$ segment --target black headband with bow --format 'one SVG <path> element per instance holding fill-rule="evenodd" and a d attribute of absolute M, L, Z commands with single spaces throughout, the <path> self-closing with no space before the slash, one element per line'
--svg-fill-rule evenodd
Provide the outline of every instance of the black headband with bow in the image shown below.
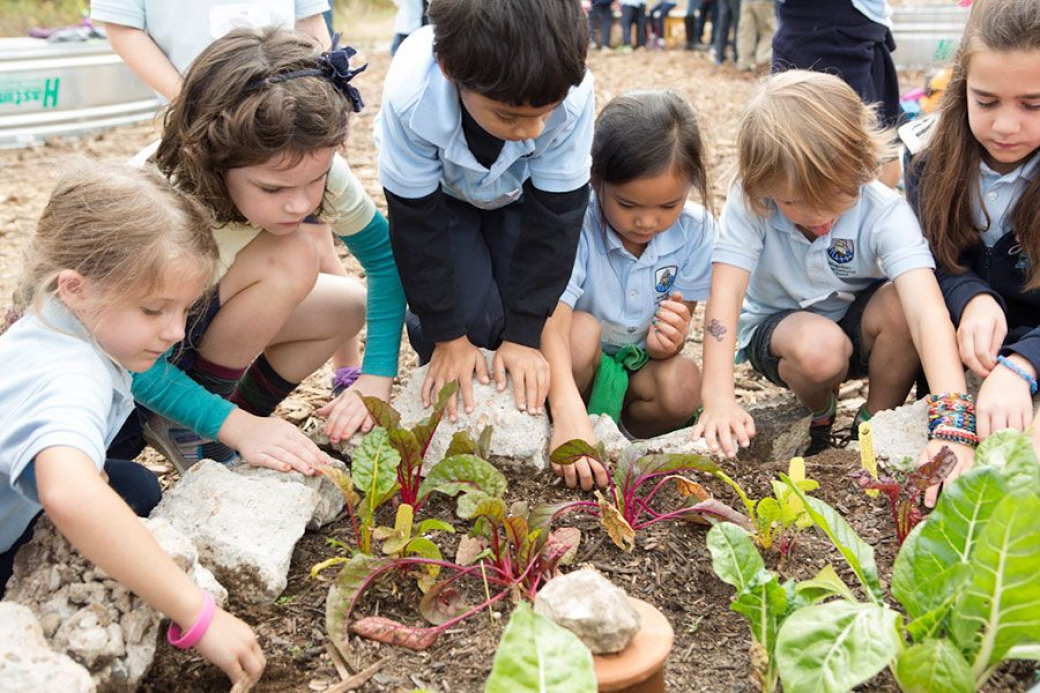
<path fill-rule="evenodd" d="M 357 50 L 349 46 L 338 48 L 339 34 L 333 36 L 332 48 L 318 57 L 316 67 L 281 73 L 260 79 L 249 88 L 247 92 L 257 90 L 268 84 L 282 82 L 302 77 L 314 76 L 326 78 L 350 101 L 353 113 L 360 112 L 365 104 L 358 89 L 350 85 L 351 80 L 358 74 L 367 69 L 367 63 L 352 69 L 349 60 L 357 54 Z"/>

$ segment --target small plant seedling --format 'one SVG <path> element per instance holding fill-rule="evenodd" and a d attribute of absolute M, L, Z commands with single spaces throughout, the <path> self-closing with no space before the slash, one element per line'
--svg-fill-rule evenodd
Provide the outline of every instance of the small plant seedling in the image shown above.
<path fill-rule="evenodd" d="M 888 498 L 898 540 L 901 545 L 911 531 L 924 518 L 921 506 L 925 491 L 930 487 L 942 482 L 947 477 L 957 464 L 956 457 L 950 448 L 944 446 L 930 461 L 913 470 L 910 458 L 904 459 L 903 467 L 911 467 L 910 471 L 894 470 L 891 476 L 873 478 L 867 469 L 858 470 L 851 475 L 863 489 L 879 491 Z"/>

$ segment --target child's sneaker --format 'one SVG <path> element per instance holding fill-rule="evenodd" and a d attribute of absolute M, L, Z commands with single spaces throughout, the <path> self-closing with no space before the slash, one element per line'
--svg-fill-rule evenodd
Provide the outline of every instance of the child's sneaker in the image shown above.
<path fill-rule="evenodd" d="M 151 414 L 146 421 L 143 428 L 143 434 L 146 442 L 166 458 L 179 473 L 183 474 L 203 458 L 202 447 L 206 441 L 196 433 L 177 424 L 157 414 Z"/>
<path fill-rule="evenodd" d="M 203 459 L 210 459 L 230 467 L 238 463 L 241 459 L 238 453 L 222 444 L 213 442 L 182 426 L 153 412 L 148 418 L 142 430 L 146 442 L 166 458 L 182 476 L 189 469 Z"/>
<path fill-rule="evenodd" d="M 828 420 L 820 422 L 811 422 L 809 429 L 809 444 L 804 454 L 807 457 L 816 455 L 833 446 L 835 441 L 833 431 L 834 418 L 833 417 Z"/>

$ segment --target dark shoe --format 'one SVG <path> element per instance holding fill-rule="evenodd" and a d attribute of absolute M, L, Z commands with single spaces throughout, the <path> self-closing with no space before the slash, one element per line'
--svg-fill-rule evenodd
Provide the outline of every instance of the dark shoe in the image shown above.
<path fill-rule="evenodd" d="M 829 422 L 818 424 L 810 424 L 809 431 L 809 444 L 804 454 L 807 457 L 816 455 L 831 447 L 831 443 L 833 436 L 833 425 L 834 421 L 832 418 Z"/>

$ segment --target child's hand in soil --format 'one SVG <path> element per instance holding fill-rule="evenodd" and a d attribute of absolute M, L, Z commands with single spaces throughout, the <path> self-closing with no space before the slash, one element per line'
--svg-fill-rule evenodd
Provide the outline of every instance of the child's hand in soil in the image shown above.
<path fill-rule="evenodd" d="M 332 443 L 337 443 L 343 439 L 348 439 L 356 432 L 368 433 L 375 423 L 360 397 L 365 396 L 376 397 L 388 403 L 391 397 L 392 378 L 363 374 L 347 389 L 315 412 L 326 419 L 324 431 Z"/>
<path fill-rule="evenodd" d="M 554 474 L 563 477 L 568 487 L 573 488 L 580 484 L 584 491 L 592 490 L 594 484 L 600 488 L 606 488 L 608 484 L 608 472 L 600 462 L 587 457 L 583 457 L 574 463 L 566 465 L 551 464 Z M 569 440 L 580 439 L 591 445 L 595 445 L 596 439 L 591 422 L 583 410 L 580 417 L 575 417 L 574 421 L 565 421 L 559 416 L 554 422 L 550 442 L 550 450 L 554 450 Z"/>
<path fill-rule="evenodd" d="M 994 432 L 1006 428 L 1024 431 L 1031 423 L 1034 411 L 1029 383 L 1018 374 L 1002 364 L 998 364 L 984 380 L 977 397 L 976 410 L 977 435 L 981 441 Z M 1033 373 L 1033 365 L 1023 357 L 1013 353 L 1008 359 L 1028 373 Z"/>
<path fill-rule="evenodd" d="M 997 355 L 1007 333 L 1007 323 L 1005 314 L 995 299 L 990 294 L 980 294 L 971 299 L 965 307 L 956 334 L 960 358 L 969 369 L 981 378 L 986 378 L 997 365 Z"/>
<path fill-rule="evenodd" d="M 689 308 L 683 301 L 681 293 L 675 291 L 659 305 L 647 337 L 647 352 L 652 358 L 659 359 L 670 358 L 681 351 L 688 333 L 692 316 Z"/>
<path fill-rule="evenodd" d="M 512 377 L 514 400 L 518 409 L 533 414 L 540 414 L 549 391 L 550 375 L 548 362 L 539 350 L 513 342 L 504 341 L 497 351 L 493 361 L 494 378 L 499 393 L 506 389 L 506 377 L 507 371 Z"/>
<path fill-rule="evenodd" d="M 480 350 L 471 343 L 466 336 L 444 342 L 438 342 L 435 347 L 421 391 L 423 406 L 429 408 L 445 384 L 454 380 L 458 380 L 464 409 L 468 413 L 473 412 L 473 390 L 472 383 L 474 371 L 482 384 L 490 383 L 487 364 Z M 457 418 L 457 395 L 453 395 L 447 402 L 446 408 L 450 421 L 455 422 Z"/>
<path fill-rule="evenodd" d="M 326 455 L 294 425 L 277 417 L 257 417 L 236 407 L 227 418 L 218 435 L 218 440 L 237 450 L 244 461 L 252 466 L 269 468 L 284 472 L 295 470 L 309 476 L 315 474 L 315 468 L 327 465 Z"/>
<path fill-rule="evenodd" d="M 253 630 L 244 622 L 223 610 L 217 608 L 212 621 L 202 638 L 195 647 L 202 656 L 219 668 L 228 676 L 236 690 L 248 690 L 261 676 L 266 666 L 266 661 Z"/>
<path fill-rule="evenodd" d="M 957 478 L 972 468 L 974 459 L 974 451 L 971 447 L 947 441 L 937 440 L 931 440 L 918 458 L 918 465 L 923 465 L 935 457 L 942 447 L 950 447 L 957 459 L 957 464 L 943 482 L 927 489 L 925 493 L 925 506 L 931 509 L 935 506 L 941 486 L 952 482 Z"/>
<path fill-rule="evenodd" d="M 720 403 L 705 403 L 704 408 L 692 430 L 693 439 L 704 438 L 711 453 L 718 453 L 720 448 L 726 457 L 731 458 L 736 456 L 738 448 L 747 448 L 756 433 L 753 419 L 734 399 Z"/>

